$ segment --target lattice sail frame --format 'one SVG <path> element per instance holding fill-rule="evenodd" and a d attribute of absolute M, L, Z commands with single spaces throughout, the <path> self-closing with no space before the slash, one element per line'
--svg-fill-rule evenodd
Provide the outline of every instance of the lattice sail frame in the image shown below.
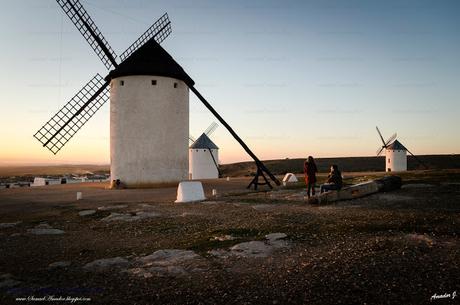
<path fill-rule="evenodd" d="M 153 38 L 159 44 L 167 38 L 172 31 L 171 27 L 171 23 L 167 13 L 166 13 L 161 17 L 150 27 L 146 31 L 129 47 L 119 56 L 122 62 L 149 40 Z"/>
<path fill-rule="evenodd" d="M 97 112 L 97 110 L 109 100 L 108 88 L 108 84 L 101 75 L 97 74 L 62 108 L 44 125 L 33 135 L 39 141 L 55 155 L 93 115 Z"/>
<path fill-rule="evenodd" d="M 218 126 L 219 125 L 215 122 L 210 123 L 212 124 L 203 132 L 208 136 L 209 136 L 215 131 Z"/>
<path fill-rule="evenodd" d="M 115 59 L 117 56 L 89 15 L 78 0 L 56 0 L 63 10 L 90 45 L 107 69 L 110 69 L 112 65 L 117 66 Z"/>

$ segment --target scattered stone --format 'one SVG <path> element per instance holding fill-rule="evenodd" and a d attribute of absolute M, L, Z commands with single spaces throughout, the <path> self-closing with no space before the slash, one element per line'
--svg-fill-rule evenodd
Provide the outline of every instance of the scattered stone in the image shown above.
<path fill-rule="evenodd" d="M 231 256 L 231 253 L 229 251 L 222 249 L 216 249 L 208 251 L 208 255 L 209 253 L 210 255 L 222 258 L 227 258 Z"/>
<path fill-rule="evenodd" d="M 114 205 L 112 206 L 106 206 L 98 207 L 98 210 L 105 211 L 117 209 L 121 209 L 129 207 L 126 205 Z"/>
<path fill-rule="evenodd" d="M 152 254 L 135 259 L 134 264 L 138 266 L 136 268 L 128 269 L 126 272 L 139 277 L 148 278 L 154 276 L 180 276 L 188 273 L 188 271 L 192 272 L 203 269 L 194 267 L 192 263 L 196 263 L 200 256 L 194 252 L 189 250 L 169 249 L 155 251 Z"/>
<path fill-rule="evenodd" d="M 210 238 L 211 242 L 213 240 L 220 241 L 224 241 L 233 240 L 237 239 L 231 235 L 224 235 L 222 236 L 216 236 L 212 238 Z"/>
<path fill-rule="evenodd" d="M 127 259 L 120 257 L 115 257 L 113 258 L 109 258 L 96 260 L 92 262 L 86 264 L 83 268 L 87 270 L 98 271 L 110 268 L 121 268 L 125 267 L 129 265 L 129 261 Z"/>
<path fill-rule="evenodd" d="M 145 278 L 149 278 L 153 276 L 152 273 L 147 271 L 146 269 L 142 268 L 131 268 L 133 269 L 129 269 L 125 272 L 128 272 L 129 274 Z"/>
<path fill-rule="evenodd" d="M 78 212 L 79 216 L 85 216 L 92 215 L 96 213 L 96 210 L 84 210 L 82 211 L 80 211 L 79 214 Z"/>
<path fill-rule="evenodd" d="M 20 284 L 21 284 L 21 282 L 14 279 L 12 275 L 8 273 L 4 273 L 6 274 L 0 274 L 0 288 L 8 288 L 16 286 Z"/>
<path fill-rule="evenodd" d="M 286 238 L 288 236 L 284 233 L 272 233 L 265 235 L 265 238 L 271 242 L 274 241 Z"/>
<path fill-rule="evenodd" d="M 146 269 L 150 272 L 148 273 L 155 273 L 157 276 L 161 276 L 166 274 L 171 275 L 183 275 L 187 274 L 186 270 L 182 267 L 181 266 L 177 266 L 171 265 L 173 266 L 157 266 Z"/>
<path fill-rule="evenodd" d="M 139 205 L 143 208 L 147 208 L 147 209 L 151 208 L 155 208 L 155 206 L 148 204 L 141 204 Z"/>
<path fill-rule="evenodd" d="M 137 261 L 147 266 L 152 265 L 159 265 L 163 266 L 174 265 L 182 263 L 186 261 L 198 258 L 200 256 L 193 251 L 189 250 L 169 249 L 159 250 L 150 255 L 138 258 Z"/>
<path fill-rule="evenodd" d="M 400 188 L 404 189 L 421 188 L 431 188 L 435 187 L 435 186 L 431 184 L 417 183 L 414 183 L 410 184 L 405 184 Z"/>
<path fill-rule="evenodd" d="M 433 246 L 434 242 L 431 238 L 424 234 L 406 234 L 405 237 L 409 242 L 411 242 L 419 244 L 425 244 L 430 247 Z"/>
<path fill-rule="evenodd" d="M 71 262 L 69 261 L 57 261 L 59 262 L 55 262 L 48 265 L 48 268 L 52 269 L 57 268 L 62 268 L 67 267 L 71 265 Z"/>
<path fill-rule="evenodd" d="M 23 222 L 21 221 L 17 221 L 19 222 L 5 223 L 0 223 L 0 229 L 5 228 L 10 228 L 15 226 Z"/>
<path fill-rule="evenodd" d="M 160 216 L 160 214 L 155 212 L 149 212 L 142 211 L 138 212 L 134 213 L 136 214 L 124 213 L 117 213 L 113 212 L 108 216 L 102 219 L 102 221 L 135 221 L 148 218 L 156 217 Z"/>
<path fill-rule="evenodd" d="M 207 204 L 212 205 L 222 203 L 218 201 L 204 201 L 203 204 Z"/>
<path fill-rule="evenodd" d="M 32 234 L 37 235 L 57 235 L 66 233 L 63 230 L 52 228 L 49 224 L 45 223 L 41 223 L 34 228 L 32 229 L 28 229 L 27 231 Z"/>
<path fill-rule="evenodd" d="M 387 193 L 379 193 L 378 195 L 377 193 L 377 198 L 380 199 L 388 201 L 409 201 L 414 199 L 414 197 L 410 196 L 401 195 L 397 194 Z"/>
<path fill-rule="evenodd" d="M 266 257 L 270 256 L 275 249 L 284 248 L 289 247 L 288 241 L 284 240 L 287 236 L 285 233 L 279 233 L 271 233 L 266 235 L 266 241 L 252 241 L 240 243 L 233 246 L 227 251 L 223 249 L 218 249 L 207 251 L 210 255 L 222 258 L 227 258 L 231 256 L 246 257 Z"/>
<path fill-rule="evenodd" d="M 184 212 L 179 216 L 183 217 L 190 216 L 198 216 L 203 215 L 202 213 L 194 212 Z"/>
<path fill-rule="evenodd" d="M 276 207 L 276 205 L 272 204 L 258 204 L 256 205 L 252 205 L 251 207 L 256 210 L 268 210 L 272 209 Z"/>
<path fill-rule="evenodd" d="M 230 248 L 231 253 L 234 255 L 244 257 L 266 257 L 270 255 L 273 249 L 273 247 L 261 241 L 249 241 L 251 242 L 246 242 L 237 244 Z"/>

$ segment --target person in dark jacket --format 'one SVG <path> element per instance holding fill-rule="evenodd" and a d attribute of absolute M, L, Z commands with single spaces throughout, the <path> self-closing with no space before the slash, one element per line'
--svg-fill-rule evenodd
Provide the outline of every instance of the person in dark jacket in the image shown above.
<path fill-rule="evenodd" d="M 314 160 L 312 156 L 309 156 L 307 160 L 304 163 L 304 168 L 305 180 L 307 188 L 307 197 L 310 198 L 310 193 L 313 197 L 315 194 L 315 187 L 316 179 L 317 167 Z"/>
<path fill-rule="evenodd" d="M 337 165 L 332 165 L 331 167 L 331 171 L 328 176 L 327 181 L 328 182 L 320 186 L 320 193 L 321 193 L 334 190 L 340 190 L 342 187 L 343 182 L 342 181 L 342 176 L 340 170 L 339 170 Z"/>

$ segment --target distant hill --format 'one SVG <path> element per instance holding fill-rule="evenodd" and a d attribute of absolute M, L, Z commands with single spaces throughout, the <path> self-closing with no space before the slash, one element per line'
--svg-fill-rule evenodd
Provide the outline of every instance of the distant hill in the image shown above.
<path fill-rule="evenodd" d="M 379 157 L 350 157 L 328 158 L 319 158 L 315 159 L 319 172 L 328 172 L 331 164 L 337 164 L 343 172 L 361 172 L 384 171 L 385 167 L 385 156 Z M 453 169 L 460 168 L 460 155 L 457 154 L 453 155 L 423 155 L 417 157 L 431 169 Z M 272 173 L 276 175 L 282 175 L 288 172 L 297 173 L 303 173 L 303 163 L 306 159 L 281 159 L 279 160 L 269 160 L 263 161 Z M 250 176 L 255 174 L 256 168 L 254 162 L 241 162 L 239 163 L 227 164 L 221 165 L 221 172 L 223 176 Z M 425 169 L 412 156 L 408 156 L 408 170 Z"/>
<path fill-rule="evenodd" d="M 39 166 L 0 166 L 0 177 L 6 177 L 17 176 L 28 177 L 53 175 L 84 175 L 89 173 L 98 174 L 108 174 L 110 171 L 110 165 L 41 165 Z M 321 158 L 315 159 L 320 172 L 328 172 L 330 165 L 337 164 L 343 172 L 362 172 L 383 171 L 385 167 L 385 157 L 343 157 L 339 158 Z M 418 156 L 418 158 L 428 165 L 430 169 L 456 169 L 460 168 L 460 154 L 453 155 L 428 155 Z M 263 160 L 264 164 L 271 170 L 273 174 L 282 175 L 288 172 L 297 173 L 303 173 L 303 165 L 304 159 L 281 159 L 279 160 Z M 219 165 L 223 176 L 229 176 L 233 177 L 254 175 L 256 170 L 254 162 L 241 162 L 237 163 Z M 424 169 L 412 156 L 408 156 L 408 166 L 409 170 L 418 169 Z"/>
<path fill-rule="evenodd" d="M 0 177 L 23 176 L 38 176 L 42 175 L 46 176 L 48 175 L 52 176 L 57 175 L 83 175 L 91 173 L 94 174 L 104 174 L 109 173 L 110 169 L 109 165 L 38 165 L 36 166 L 0 166 Z"/>

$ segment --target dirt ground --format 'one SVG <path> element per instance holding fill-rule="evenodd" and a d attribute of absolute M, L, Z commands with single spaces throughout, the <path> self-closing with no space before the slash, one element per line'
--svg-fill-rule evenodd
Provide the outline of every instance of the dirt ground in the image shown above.
<path fill-rule="evenodd" d="M 41 300 L 54 304 L 171 304 L 459 304 L 460 290 L 460 170 L 409 172 L 402 175 L 404 186 L 399 190 L 327 205 L 315 205 L 285 200 L 280 195 L 302 192 L 302 183 L 268 192 L 247 192 L 248 178 L 206 181 L 204 185 L 208 200 L 200 203 L 175 204 L 176 188 L 125 190 L 108 190 L 103 183 L 61 185 L 0 190 L 0 304 L 35 304 Z M 350 175 L 346 181 L 352 183 L 372 178 L 363 174 Z M 82 192 L 83 199 L 76 201 L 76 192 Z M 212 188 L 217 190 L 218 198 L 211 197 Z"/>

